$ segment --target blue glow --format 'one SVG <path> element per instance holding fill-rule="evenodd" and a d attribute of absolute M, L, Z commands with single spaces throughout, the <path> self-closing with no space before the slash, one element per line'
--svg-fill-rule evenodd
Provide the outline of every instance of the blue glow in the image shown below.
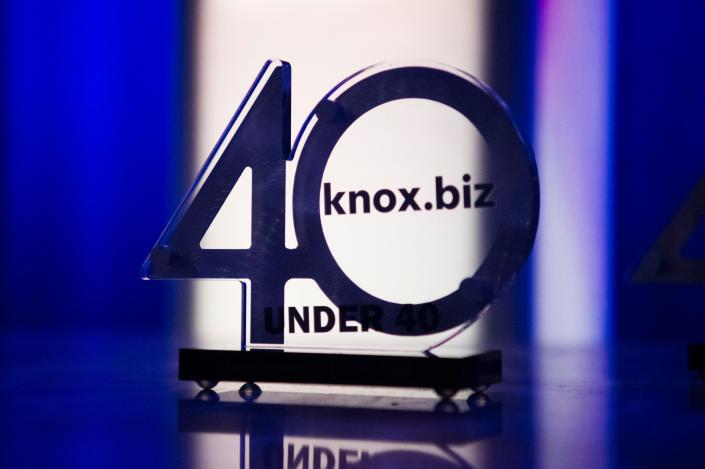
<path fill-rule="evenodd" d="M 600 343 L 607 339 L 610 307 L 609 245 L 610 163 L 610 63 L 611 7 L 608 0 L 589 2 L 566 2 L 542 0 L 538 10 L 538 30 L 536 114 L 537 143 L 536 151 L 542 188 L 542 213 L 537 242 L 535 313 L 535 337 L 541 343 Z"/>
<path fill-rule="evenodd" d="M 178 132 L 182 117 L 182 5 L 169 2 L 51 2 L 40 5 L 12 0 L 3 4 L 3 118 L 4 122 L 3 153 L 3 318 L 8 326 L 52 328 L 159 328 L 165 320 L 166 287 L 140 282 L 137 267 L 154 237 L 158 233 L 171 207 L 181 156 L 181 138 Z"/>

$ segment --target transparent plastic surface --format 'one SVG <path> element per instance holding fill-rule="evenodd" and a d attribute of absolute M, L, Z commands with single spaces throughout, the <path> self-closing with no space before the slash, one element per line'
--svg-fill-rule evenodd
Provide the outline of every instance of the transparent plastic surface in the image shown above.
<path fill-rule="evenodd" d="M 201 278 L 242 279 L 241 348 L 256 347 L 320 350 L 362 349 L 379 353 L 415 352 L 430 353 L 468 328 L 513 281 L 531 251 L 538 220 L 539 201 L 538 180 L 534 159 L 500 99 L 477 79 L 452 67 L 426 63 L 377 64 L 355 73 L 329 91 L 312 110 L 290 149 L 291 70 L 287 62 L 266 62 L 191 189 L 143 265 L 143 278 Z M 236 185 L 243 174 L 252 180 L 250 215 L 245 245 L 236 248 L 211 241 L 237 237 L 236 233 L 219 233 L 217 219 L 233 206 Z M 286 159 L 297 161 L 292 201 L 285 201 Z M 293 209 L 295 241 L 286 243 L 285 208 L 289 202 Z M 315 288 L 323 292 L 326 300 L 309 301 Z"/>

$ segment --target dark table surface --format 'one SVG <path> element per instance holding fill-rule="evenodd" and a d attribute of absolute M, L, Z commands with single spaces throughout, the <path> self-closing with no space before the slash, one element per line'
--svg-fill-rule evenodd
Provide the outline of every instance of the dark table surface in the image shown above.
<path fill-rule="evenodd" d="M 0 467 L 298 467 L 302 468 L 423 467 L 705 467 L 705 385 L 686 369 L 686 345 L 621 347 L 610 350 L 582 348 L 533 349 L 523 348 L 505 349 L 504 382 L 491 388 L 485 395 L 458 394 L 452 403 L 440 403 L 431 391 L 370 388 L 267 385 L 258 401 L 248 404 L 238 396 L 238 383 L 223 383 L 212 392 L 200 392 L 194 384 L 176 381 L 178 340 L 139 336 L 103 335 L 19 336 L 3 337 L 0 359 Z"/>

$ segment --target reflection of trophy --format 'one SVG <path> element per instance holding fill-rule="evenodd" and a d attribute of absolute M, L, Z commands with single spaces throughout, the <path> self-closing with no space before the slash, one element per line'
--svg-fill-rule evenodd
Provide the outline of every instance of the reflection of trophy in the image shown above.
<path fill-rule="evenodd" d="M 472 442 L 501 435 L 502 403 L 494 403 L 484 396 L 477 395 L 470 410 L 443 409 L 440 402 L 435 411 L 428 399 L 340 396 L 336 404 L 321 404 L 317 395 L 269 393 L 256 403 L 228 401 L 230 392 L 219 397 L 213 391 L 202 391 L 195 400 L 179 400 L 178 419 L 179 431 L 199 434 L 195 440 L 207 453 L 232 454 L 237 466 L 245 469 L 250 461 L 267 467 L 308 468 L 358 467 L 365 468 L 399 467 L 410 461 L 410 467 L 471 467 L 473 453 Z M 208 455 L 200 453 L 197 445 L 191 445 L 196 453 L 193 458 L 196 466 L 202 466 Z M 216 434 L 233 435 L 232 439 L 217 438 Z M 223 447 L 215 448 L 210 442 L 219 442 Z"/>
<path fill-rule="evenodd" d="M 271 381 L 433 387 L 446 398 L 460 388 L 483 389 L 501 379 L 501 355 L 497 351 L 472 356 L 467 343 L 467 330 L 515 278 L 531 250 L 538 220 L 538 180 L 534 161 L 502 102 L 480 81 L 454 68 L 434 64 L 374 65 L 353 75 L 332 89 L 311 111 L 292 147 L 290 136 L 291 71 L 286 62 L 267 62 L 177 211 L 144 263 L 143 276 L 150 279 L 185 278 L 243 279 L 240 351 L 180 350 L 180 379 L 194 380 L 207 389 L 224 380 L 252 382 Z M 219 214 L 229 205 L 237 181 L 246 175 L 252 179 L 251 236 L 246 247 L 231 248 L 217 232 Z M 294 240 L 287 236 L 286 160 L 297 162 L 292 201 Z M 288 292 L 291 284 L 317 287 L 318 301 Z M 399 139 L 389 137 L 397 121 L 403 121 Z M 402 130 L 421 121 L 426 122 L 420 129 Z M 366 160 L 373 167 L 361 170 Z M 408 265 L 409 256 L 419 257 Z"/>

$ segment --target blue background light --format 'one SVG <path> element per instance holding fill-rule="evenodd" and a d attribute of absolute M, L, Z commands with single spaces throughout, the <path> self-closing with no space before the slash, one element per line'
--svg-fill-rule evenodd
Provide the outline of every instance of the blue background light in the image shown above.
<path fill-rule="evenodd" d="M 168 284 L 140 282 L 136 273 L 146 252 L 176 204 L 186 182 L 182 178 L 188 129 L 187 121 L 189 17 L 184 3 L 140 3 L 46 2 L 40 7 L 12 0 L 3 4 L 2 149 L 2 323 L 6 329 L 93 329 L 160 330 L 169 323 L 173 299 Z M 603 234 L 605 239 L 583 254 L 586 259 L 601 253 L 609 267 L 572 280 L 604 284 L 604 299 L 592 299 L 584 305 L 603 304 L 602 337 L 614 326 L 615 340 L 682 340 L 705 335 L 702 289 L 691 285 L 634 285 L 627 280 L 630 271 L 655 239 L 704 171 L 703 146 L 705 94 L 700 85 L 705 74 L 705 60 L 697 49 L 705 38 L 699 25 L 705 9 L 699 2 L 687 2 L 682 8 L 665 7 L 659 1 L 604 3 L 601 13 L 612 25 L 600 65 L 609 91 L 606 114 L 611 153 L 603 187 L 609 190 L 603 217 L 577 211 L 572 216 L 594 225 L 590 231 Z M 536 27 L 517 27 L 516 43 L 534 44 L 524 36 L 535 29 L 543 43 L 522 49 L 526 63 L 535 49 L 537 77 L 544 73 L 548 13 L 556 9 L 552 2 L 538 2 L 535 14 L 524 14 L 526 22 L 536 22 Z M 529 96 L 533 87 L 525 86 L 521 96 L 507 95 L 509 103 L 543 102 L 540 94 Z M 540 132 L 545 122 L 529 122 L 522 104 L 518 106 L 523 128 Z M 515 319 L 524 328 L 537 328 L 529 316 Z M 697 234 L 687 249 L 697 254 L 701 243 Z M 512 42 L 506 38 L 493 38 L 493 48 Z M 535 287 L 551 291 L 552 284 L 530 281 Z M 546 184 L 551 199 L 562 196 Z M 537 158 L 542 161 L 542 146 L 536 142 Z M 570 220 L 544 220 L 557 226 Z M 579 117 L 582 109 L 573 105 L 573 112 Z M 575 7 L 563 6 L 566 16 Z M 506 93 L 498 76 L 499 91 Z M 575 165 L 589 164 L 578 158 Z M 568 155 L 561 163 L 571 165 Z"/>
<path fill-rule="evenodd" d="M 614 166 L 614 217 L 611 235 L 615 257 L 612 267 L 615 283 L 615 339 L 620 342 L 669 342 L 705 341 L 705 286 L 701 284 L 636 284 L 629 281 L 630 272 L 659 236 L 705 171 L 705 119 L 702 114 L 705 107 L 705 56 L 702 52 L 705 36 L 702 22 L 705 17 L 705 4 L 696 1 L 680 2 L 672 5 L 652 0 L 642 2 L 617 2 L 618 34 L 615 49 L 616 73 L 615 77 Z M 700 227 L 686 244 L 686 253 L 705 258 L 705 220 L 701 220 Z"/>
<path fill-rule="evenodd" d="M 187 47 L 186 6 L 169 2 L 141 3 L 45 2 L 41 8 L 14 0 L 3 4 L 2 155 L 2 320 L 4 327 L 158 329 L 168 321 L 168 285 L 142 283 L 135 274 L 146 251 L 178 200 L 187 128 L 185 117 Z M 590 213 L 574 213 L 580 219 L 603 224 L 591 230 L 604 233 L 609 245 L 595 245 L 592 254 L 614 252 L 614 260 L 605 272 L 606 292 L 614 291 L 614 317 L 603 321 L 607 330 L 614 322 L 616 339 L 685 339 L 692 335 L 705 335 L 702 288 L 684 285 L 633 285 L 627 280 L 629 272 L 656 237 L 705 170 L 702 110 L 705 106 L 705 95 L 700 84 L 705 74 L 705 61 L 697 46 L 705 41 L 699 21 L 705 8 L 699 2 L 687 2 L 683 8 L 665 8 L 659 1 L 605 4 L 605 15 L 614 10 L 614 32 L 604 57 L 614 57 L 614 70 L 609 74 L 614 95 L 610 131 L 613 144 L 605 188 L 614 187 L 604 216 L 595 221 Z M 538 29 L 546 27 L 541 15 L 549 11 L 549 1 L 538 6 Z M 545 157 L 537 146 L 539 160 Z"/>
<path fill-rule="evenodd" d="M 156 330 L 162 326 L 166 320 L 167 285 L 146 284 L 138 279 L 139 265 L 175 203 L 183 145 L 184 7 L 178 2 L 44 2 L 40 4 L 12 1 L 3 3 L 2 172 L 2 320 L 5 328 L 56 329 Z"/>

